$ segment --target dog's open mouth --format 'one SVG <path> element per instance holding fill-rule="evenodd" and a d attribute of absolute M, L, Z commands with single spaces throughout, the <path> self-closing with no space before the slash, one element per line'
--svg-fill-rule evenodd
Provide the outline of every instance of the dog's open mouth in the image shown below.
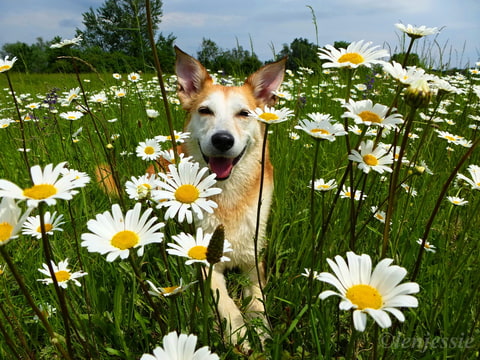
<path fill-rule="evenodd" d="M 209 167 L 210 171 L 216 174 L 216 180 L 225 180 L 229 177 L 234 166 L 236 165 L 246 151 L 246 146 L 238 156 L 234 158 L 220 157 L 212 157 L 214 156 L 209 157 L 204 154 L 202 154 L 205 160 Z"/>

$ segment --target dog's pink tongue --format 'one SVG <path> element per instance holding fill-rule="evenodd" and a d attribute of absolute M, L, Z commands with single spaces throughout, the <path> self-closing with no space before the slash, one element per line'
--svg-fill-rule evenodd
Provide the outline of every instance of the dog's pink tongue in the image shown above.
<path fill-rule="evenodd" d="M 223 179 L 227 178 L 230 174 L 233 167 L 233 159 L 221 157 L 210 157 L 209 160 L 209 166 L 211 171 L 217 174 L 217 179 Z"/>

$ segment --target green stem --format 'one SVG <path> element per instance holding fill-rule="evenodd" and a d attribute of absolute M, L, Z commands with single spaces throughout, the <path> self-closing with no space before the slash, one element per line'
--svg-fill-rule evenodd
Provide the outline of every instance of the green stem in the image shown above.
<path fill-rule="evenodd" d="M 412 274 L 411 281 L 414 281 L 417 277 L 419 272 L 422 259 L 425 249 L 425 245 L 434 220 L 438 212 L 442 202 L 452 181 L 454 180 L 460 168 L 467 160 L 471 155 L 480 142 L 480 138 L 475 141 L 475 142 L 468 150 L 460 160 L 459 162 L 452 172 L 447 180 L 444 184 L 435 204 L 434 208 L 426 225 L 425 230 L 422 236 L 422 243 L 420 246 L 416 262 L 413 269 Z"/>
<path fill-rule="evenodd" d="M 22 293 L 25 297 L 30 306 L 40 320 L 44 326 L 49 336 L 51 341 L 57 348 L 64 358 L 69 360 L 72 359 L 68 352 L 64 348 L 60 343 L 60 340 L 58 336 L 54 331 L 43 312 L 36 306 L 35 302 L 26 287 L 22 277 L 18 272 L 12 260 L 6 250 L 4 246 L 0 246 L 0 252 L 16 281 Z"/>
<path fill-rule="evenodd" d="M 150 0 L 145 0 L 146 8 L 146 13 L 148 29 L 148 34 L 153 56 L 154 62 L 154 66 L 156 70 L 159 83 L 160 87 L 168 125 L 176 164 L 180 163 L 178 154 L 177 149 L 177 143 L 175 137 L 173 122 L 168 100 L 167 94 L 165 86 L 163 79 L 163 74 L 157 51 L 156 44 L 154 38 L 153 27 L 151 13 Z"/>
<path fill-rule="evenodd" d="M 397 190 L 397 186 L 400 172 L 402 165 L 402 160 L 405 153 L 410 131 L 413 124 L 416 111 L 417 107 L 411 107 L 408 115 L 405 122 L 406 123 L 398 158 L 397 159 L 390 179 L 390 183 L 385 221 L 382 247 L 381 258 L 385 257 L 388 249 L 388 245 L 390 236 L 390 225 L 393 214 Z"/>
<path fill-rule="evenodd" d="M 65 294 L 59 286 L 52 263 L 52 253 L 46 232 L 44 218 L 44 203 L 40 202 L 38 207 L 39 211 L 40 225 L 42 242 L 44 254 L 47 266 L 49 270 L 54 286 L 55 292 L 59 301 L 62 316 L 65 328 L 65 337 L 68 351 L 71 357 L 74 358 L 73 354 L 73 350 L 71 338 L 70 319 L 68 310 L 67 305 L 65 299 Z"/>

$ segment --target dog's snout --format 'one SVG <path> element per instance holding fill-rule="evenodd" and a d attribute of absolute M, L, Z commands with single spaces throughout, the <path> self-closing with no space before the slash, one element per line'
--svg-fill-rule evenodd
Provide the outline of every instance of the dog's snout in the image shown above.
<path fill-rule="evenodd" d="M 221 131 L 223 132 L 218 132 L 213 135 L 211 139 L 212 145 L 217 149 L 224 152 L 232 148 L 234 144 L 234 138 L 232 134 L 226 131 Z"/>

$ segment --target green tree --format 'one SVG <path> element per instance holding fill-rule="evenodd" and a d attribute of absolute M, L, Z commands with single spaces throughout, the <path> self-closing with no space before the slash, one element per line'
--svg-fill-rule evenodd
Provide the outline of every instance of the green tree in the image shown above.
<path fill-rule="evenodd" d="M 197 52 L 197 58 L 206 68 L 211 69 L 215 66 L 215 63 L 218 57 L 221 55 L 222 51 L 215 42 L 209 39 L 203 38 L 200 51 Z"/>
<path fill-rule="evenodd" d="M 306 39 L 300 38 L 295 38 L 290 45 L 284 44 L 282 49 L 279 54 L 280 58 L 287 56 L 287 68 L 294 71 L 301 67 L 317 68 L 321 64 L 317 54 L 318 52 L 318 47 L 314 43 L 310 42 Z"/>
<path fill-rule="evenodd" d="M 146 53 L 150 47 L 149 41 L 145 2 L 144 0 L 106 0 L 104 4 L 97 9 L 90 8 L 89 11 L 82 14 L 83 20 L 84 30 L 77 29 L 77 36 L 81 35 L 83 39 L 82 44 L 83 48 L 97 47 L 106 52 L 120 52 L 130 56 L 145 59 Z M 162 15 L 162 0 L 151 0 L 151 6 L 152 22 L 154 27 L 153 31 L 156 32 Z"/>

